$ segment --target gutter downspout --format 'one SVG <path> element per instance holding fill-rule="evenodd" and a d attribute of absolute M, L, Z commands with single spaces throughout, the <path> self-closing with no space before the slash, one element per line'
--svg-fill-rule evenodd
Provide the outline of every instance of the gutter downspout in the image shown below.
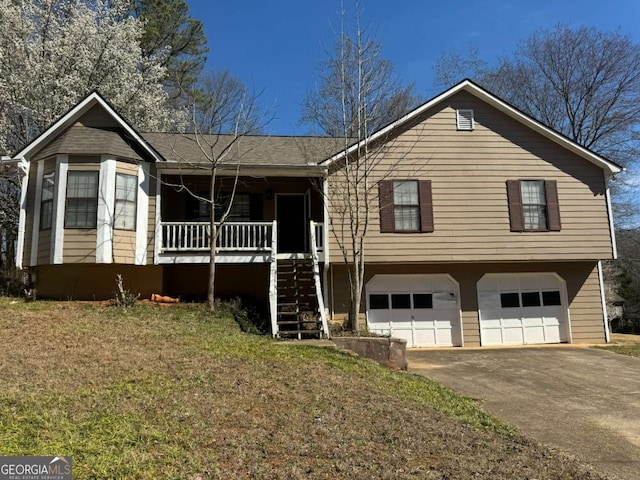
<path fill-rule="evenodd" d="M 605 335 L 605 339 L 606 343 L 610 343 L 610 336 L 608 315 L 606 305 L 606 301 L 605 296 L 603 279 L 601 261 L 598 261 L 597 265 L 600 288 L 601 302 L 603 314 L 604 327 Z"/>
<path fill-rule="evenodd" d="M 612 245 L 612 254 L 614 260 L 618 259 L 617 247 L 615 233 L 612 209 L 610 192 L 609 183 L 610 176 L 604 171 L 605 189 L 605 195 L 607 210 L 609 221 L 609 226 Z"/>

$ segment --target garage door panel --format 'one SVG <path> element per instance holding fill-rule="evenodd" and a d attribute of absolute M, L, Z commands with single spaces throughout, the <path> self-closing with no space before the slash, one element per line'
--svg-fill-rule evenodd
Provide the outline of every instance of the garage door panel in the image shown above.
<path fill-rule="evenodd" d="M 522 324 L 526 327 L 544 326 L 543 325 L 544 323 L 543 318 L 539 318 L 529 317 L 524 316 L 522 319 Z"/>
<path fill-rule="evenodd" d="M 436 331 L 432 329 L 430 330 L 416 330 L 414 339 L 413 346 L 420 347 L 431 346 L 436 345 L 440 345 L 436 336 Z"/>
<path fill-rule="evenodd" d="M 367 283 L 366 290 L 368 304 L 367 318 L 371 331 L 387 330 L 392 336 L 407 339 L 407 346 L 446 346 L 459 345 L 461 341 L 460 311 L 458 301 L 457 285 L 448 276 L 440 274 L 413 274 L 409 275 L 376 275 Z M 371 294 L 389 295 L 389 308 L 385 310 L 371 309 L 369 303 Z M 407 304 L 411 308 L 404 308 Z"/>
<path fill-rule="evenodd" d="M 560 279 L 552 273 L 524 273 L 522 274 L 488 274 L 479 281 L 477 287 L 481 337 L 481 345 L 504 345 L 558 343 L 567 340 L 568 334 L 565 305 L 556 305 L 565 301 L 560 294 L 562 287 Z"/>

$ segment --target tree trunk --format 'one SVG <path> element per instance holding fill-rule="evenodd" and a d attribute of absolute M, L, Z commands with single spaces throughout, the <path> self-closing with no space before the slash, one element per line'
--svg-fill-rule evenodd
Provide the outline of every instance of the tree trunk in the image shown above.
<path fill-rule="evenodd" d="M 215 312 L 215 264 L 216 254 L 217 230 L 215 220 L 215 205 L 214 201 L 215 197 L 215 169 L 213 169 L 211 173 L 210 188 L 210 259 L 209 266 L 208 289 L 207 299 L 209 308 L 211 312 Z"/>
<path fill-rule="evenodd" d="M 350 304 L 348 321 L 350 330 L 354 332 L 358 330 L 358 320 L 362 295 L 362 289 L 357 287 L 361 282 L 360 280 L 362 273 L 357 263 L 353 263 L 349 268 L 351 269 L 350 280 Z"/>

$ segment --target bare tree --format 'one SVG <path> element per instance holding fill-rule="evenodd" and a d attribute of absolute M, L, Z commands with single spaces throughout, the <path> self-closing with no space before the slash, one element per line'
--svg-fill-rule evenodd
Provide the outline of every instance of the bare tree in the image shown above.
<path fill-rule="evenodd" d="M 231 212 L 239 179 L 242 156 L 247 155 L 251 150 L 241 146 L 242 139 L 248 135 L 259 133 L 265 124 L 265 115 L 261 113 L 257 101 L 259 96 L 249 91 L 243 83 L 226 71 L 205 73 L 190 94 L 190 126 L 187 132 L 182 133 L 178 138 L 191 146 L 188 150 L 197 152 L 198 159 L 184 153 L 182 147 L 173 146 L 173 150 L 178 160 L 180 169 L 180 181 L 177 185 L 168 183 L 208 206 L 209 222 L 209 233 L 208 237 L 210 258 L 207 294 L 207 301 L 211 310 L 215 311 L 215 283 L 217 243 L 222 227 L 227 220 Z M 183 175 L 206 171 L 209 177 L 209 191 L 205 194 L 192 190 Z M 232 178 L 232 189 L 230 195 L 223 200 L 217 189 L 222 175 Z"/>
<path fill-rule="evenodd" d="M 356 2 L 355 26 L 348 31 L 345 21 L 346 15 L 343 7 L 341 14 L 341 27 L 333 48 L 327 51 L 327 60 L 320 65 L 319 89 L 308 93 L 303 104 L 303 122 L 310 123 L 321 129 L 326 134 L 336 138 L 337 147 L 342 152 L 330 168 L 328 179 L 329 194 L 323 197 L 330 211 L 330 225 L 332 234 L 339 248 L 348 273 L 350 297 L 349 314 L 349 327 L 353 330 L 357 329 L 364 282 L 365 260 L 365 242 L 370 226 L 371 210 L 378 195 L 378 180 L 389 174 L 389 168 L 383 164 L 387 147 L 383 138 L 373 144 L 368 141 L 373 133 L 414 106 L 415 98 L 411 93 L 412 86 L 402 86 L 394 76 L 391 63 L 381 58 L 381 44 L 368 36 L 366 31 L 360 25 L 358 6 Z"/>

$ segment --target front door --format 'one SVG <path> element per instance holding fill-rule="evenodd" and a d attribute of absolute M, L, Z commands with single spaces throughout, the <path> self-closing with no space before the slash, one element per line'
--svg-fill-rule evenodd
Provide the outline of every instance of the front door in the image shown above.
<path fill-rule="evenodd" d="M 277 249 L 279 253 L 301 253 L 306 252 L 307 222 L 307 199 L 305 194 L 286 195 L 276 195 L 276 215 L 278 234 L 278 242 Z"/>

